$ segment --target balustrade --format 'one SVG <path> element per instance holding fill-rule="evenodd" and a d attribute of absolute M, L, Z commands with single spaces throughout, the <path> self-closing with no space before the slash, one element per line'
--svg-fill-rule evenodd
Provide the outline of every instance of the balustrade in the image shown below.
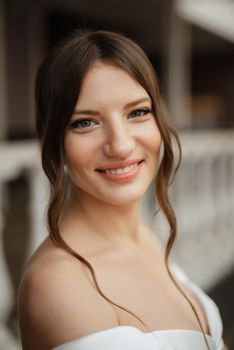
<path fill-rule="evenodd" d="M 172 253 L 176 259 L 193 278 L 199 284 L 205 289 L 209 289 L 229 273 L 233 272 L 234 264 L 234 170 L 234 131 L 211 132 L 205 131 L 181 133 L 181 139 L 183 154 L 183 160 L 174 184 L 172 192 L 173 204 L 175 209 L 178 222 L 178 234 L 175 246 Z M 168 236 L 168 232 L 165 220 L 162 216 L 155 225 L 158 232 L 162 234 L 163 239 L 165 242 Z"/>

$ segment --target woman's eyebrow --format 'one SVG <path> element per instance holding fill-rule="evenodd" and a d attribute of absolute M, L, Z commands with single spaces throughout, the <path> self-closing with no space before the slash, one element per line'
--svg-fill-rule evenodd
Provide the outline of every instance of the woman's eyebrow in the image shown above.
<path fill-rule="evenodd" d="M 132 101 L 128 103 L 124 106 L 124 109 L 131 107 L 143 102 L 151 102 L 151 99 L 147 97 L 143 97 L 136 100 Z M 98 115 L 100 114 L 99 111 L 87 109 L 88 110 L 79 110 L 75 109 L 74 112 L 75 115 L 85 114 L 86 115 Z"/>
<path fill-rule="evenodd" d="M 151 102 L 151 99 L 148 97 L 143 97 L 141 98 L 140 98 L 131 102 L 127 103 L 124 108 L 125 109 L 127 109 L 128 108 L 136 105 L 143 102 Z"/>
<path fill-rule="evenodd" d="M 87 115 L 98 115 L 101 114 L 97 111 L 93 110 L 79 110 L 75 109 L 73 114 L 76 115 L 84 114 Z"/>

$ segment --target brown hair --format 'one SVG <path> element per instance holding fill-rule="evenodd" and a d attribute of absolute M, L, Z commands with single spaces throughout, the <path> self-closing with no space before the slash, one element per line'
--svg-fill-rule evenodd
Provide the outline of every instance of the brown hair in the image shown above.
<path fill-rule="evenodd" d="M 80 30 L 75 32 L 56 46 L 41 64 L 38 70 L 36 80 L 36 126 L 42 149 L 42 165 L 51 185 L 51 194 L 48 209 L 48 221 L 49 235 L 54 243 L 74 256 L 87 266 L 90 271 L 98 292 L 108 301 L 118 307 L 130 313 L 139 320 L 149 329 L 134 313 L 113 302 L 103 294 L 98 284 L 94 270 L 91 264 L 68 245 L 61 236 L 59 230 L 59 222 L 63 210 L 65 198 L 65 179 L 63 153 L 63 144 L 65 129 L 72 115 L 79 96 L 81 86 L 87 72 L 93 63 L 97 60 L 118 66 L 124 70 L 146 90 L 152 101 L 152 107 L 164 146 L 164 153 L 158 171 L 155 192 L 159 207 L 165 215 L 170 227 L 170 234 L 165 251 L 165 262 L 169 276 L 191 306 L 196 316 L 208 347 L 209 348 L 199 317 L 194 307 L 175 280 L 168 266 L 169 255 L 176 236 L 176 218 L 168 194 L 168 189 L 179 166 L 181 157 L 181 150 L 179 140 L 176 132 L 166 119 L 159 90 L 155 72 L 145 53 L 135 42 L 121 34 L 105 31 Z M 176 166 L 173 148 L 173 142 L 177 145 L 179 152 L 179 159 Z"/>

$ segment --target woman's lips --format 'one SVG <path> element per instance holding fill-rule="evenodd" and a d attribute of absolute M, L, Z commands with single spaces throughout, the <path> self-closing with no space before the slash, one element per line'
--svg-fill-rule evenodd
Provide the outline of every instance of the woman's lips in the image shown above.
<path fill-rule="evenodd" d="M 133 161 L 129 161 L 121 162 L 98 168 L 96 170 L 100 175 L 109 180 L 118 183 L 123 183 L 131 181 L 138 173 L 139 172 L 143 162 L 143 160 L 131 160 Z"/>
<path fill-rule="evenodd" d="M 96 170 L 99 171 L 115 169 L 122 169 L 133 164 L 142 162 L 144 160 L 142 159 L 131 159 L 133 160 L 129 160 L 121 161 L 113 163 L 103 166 L 97 168 Z"/>

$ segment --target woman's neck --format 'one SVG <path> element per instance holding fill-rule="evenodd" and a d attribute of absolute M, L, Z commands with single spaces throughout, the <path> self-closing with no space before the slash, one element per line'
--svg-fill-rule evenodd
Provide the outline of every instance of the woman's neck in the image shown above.
<path fill-rule="evenodd" d="M 143 230 L 144 225 L 141 220 L 140 211 L 141 213 L 141 202 L 137 201 L 120 206 L 110 204 L 99 200 L 93 197 L 87 195 L 77 196 L 74 195 L 68 205 L 61 222 L 61 233 L 68 242 L 73 246 L 79 246 L 94 247 L 99 244 L 103 246 L 107 245 L 116 246 L 120 246 L 128 244 L 140 245 L 144 229 Z"/>

